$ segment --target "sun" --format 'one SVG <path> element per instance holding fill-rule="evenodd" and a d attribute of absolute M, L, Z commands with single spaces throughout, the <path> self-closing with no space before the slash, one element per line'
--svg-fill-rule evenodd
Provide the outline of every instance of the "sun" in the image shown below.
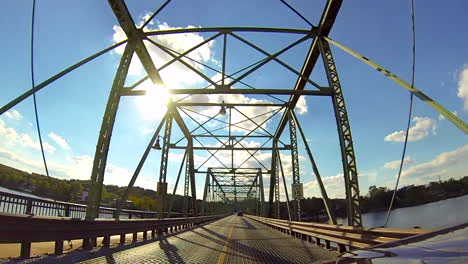
<path fill-rule="evenodd" d="M 137 96 L 135 100 L 136 103 L 142 118 L 146 120 L 154 120 L 159 118 L 163 116 L 166 112 L 167 108 L 167 104 L 169 97 L 168 91 L 164 87 L 156 85 L 151 83 L 144 86 L 142 90 L 146 90 L 146 95 L 142 96 Z"/>

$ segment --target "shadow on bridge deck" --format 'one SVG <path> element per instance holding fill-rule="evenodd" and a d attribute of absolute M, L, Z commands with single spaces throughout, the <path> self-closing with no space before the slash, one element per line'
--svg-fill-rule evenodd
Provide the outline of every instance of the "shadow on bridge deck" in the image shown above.
<path fill-rule="evenodd" d="M 162 236 L 157 239 L 146 242 L 108 248 L 103 248 L 88 252 L 73 252 L 65 255 L 45 257 L 36 260 L 35 263 L 72 263 L 76 262 L 91 263 L 130 263 L 134 264 L 139 263 L 313 263 L 336 259 L 338 253 L 311 244 L 305 241 L 297 239 L 272 229 L 262 224 L 250 219 L 233 215 L 212 223 L 186 231 Z M 32 258 L 26 262 L 31 263 Z"/>

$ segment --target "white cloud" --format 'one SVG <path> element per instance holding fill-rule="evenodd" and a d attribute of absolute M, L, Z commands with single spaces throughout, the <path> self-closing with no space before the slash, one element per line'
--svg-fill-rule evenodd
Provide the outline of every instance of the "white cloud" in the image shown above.
<path fill-rule="evenodd" d="M 399 168 L 401 160 L 393 160 L 395 161 L 391 161 L 384 164 L 384 168 L 390 169 L 394 169 Z M 404 165 L 409 165 L 414 163 L 414 161 L 410 156 L 406 156 L 404 160 Z"/>
<path fill-rule="evenodd" d="M 411 179 L 413 180 L 417 178 L 423 179 L 438 175 L 444 175 L 448 177 L 454 177 L 458 175 L 449 173 L 453 170 L 460 168 L 462 173 L 466 174 L 468 167 L 468 144 L 450 152 L 444 152 L 438 155 L 433 160 L 415 165 L 407 169 L 402 172 L 402 178 Z"/>
<path fill-rule="evenodd" d="M 443 116 L 444 115 L 439 114 L 438 119 L 440 121 L 447 119 Z M 456 111 L 452 111 L 452 115 L 453 114 L 456 116 L 458 116 L 458 112 Z"/>
<path fill-rule="evenodd" d="M 201 83 L 205 80 L 194 72 L 179 62 L 175 62 L 162 70 L 160 74 L 167 88 L 180 88 Z M 150 39 L 166 47 L 181 53 L 186 51 L 205 40 L 205 38 L 197 33 L 186 33 L 182 34 L 174 34 L 150 36 Z M 149 42 L 144 42 L 156 67 L 160 67 L 173 58 L 161 49 Z M 212 55 L 212 48 L 214 41 L 210 41 L 188 54 L 191 59 L 201 62 L 206 62 L 210 60 Z M 140 75 L 144 73 L 144 69 L 137 56 L 133 56 L 129 70 L 129 74 L 134 75 Z M 113 28 L 114 32 L 113 37 L 115 43 L 119 42 L 127 38 L 123 30 L 120 26 L 115 25 Z M 172 27 L 166 23 L 160 23 L 154 28 L 147 26 L 144 31 L 159 30 L 180 29 L 180 27 Z M 183 61 L 195 68 L 202 71 L 203 66 L 183 57 Z M 117 53 L 122 54 L 125 46 L 123 45 L 115 49 Z M 185 28 L 194 28 L 194 26 L 189 26 Z"/>
<path fill-rule="evenodd" d="M 344 198 L 345 196 L 344 181 L 343 174 L 338 174 L 334 176 L 324 177 L 321 178 L 327 192 L 328 198 Z M 320 191 L 319 186 L 316 180 L 312 180 L 304 184 L 304 197 L 322 197 Z"/>
<path fill-rule="evenodd" d="M 458 89 L 457 96 L 463 100 L 464 104 L 464 109 L 467 110 L 468 110 L 468 65 L 464 65 L 462 70 L 459 75 L 458 84 Z"/>
<path fill-rule="evenodd" d="M 431 131 L 435 136 L 436 132 L 437 124 L 435 120 L 428 117 L 414 117 L 412 121 L 415 123 L 410 129 L 409 132 L 408 141 L 418 141 L 423 139 L 430 135 Z M 386 136 L 384 139 L 386 141 L 403 142 L 405 139 L 405 135 L 406 135 L 405 131 L 401 130 L 402 131 L 396 131 Z"/>
<path fill-rule="evenodd" d="M 70 149 L 70 147 L 66 140 L 60 136 L 56 134 L 53 132 L 52 132 L 47 135 L 51 138 L 51 139 L 63 149 L 68 150 Z"/>
<path fill-rule="evenodd" d="M 305 114 L 308 110 L 306 99 L 306 97 L 304 96 L 300 96 L 295 108 L 297 113 L 300 114 Z"/>
<path fill-rule="evenodd" d="M 38 141 L 34 141 L 29 134 L 24 133 L 20 134 L 13 128 L 7 127 L 4 121 L 0 119 L 0 136 L 4 137 L 0 139 L 0 143 L 11 146 L 18 145 L 25 147 L 34 148 L 32 149 L 40 150 L 40 145 Z M 45 151 L 50 153 L 54 153 L 56 149 L 53 146 L 46 142 L 43 142 L 43 146 Z"/>
<path fill-rule="evenodd" d="M 33 148 L 37 150 L 39 150 L 41 149 L 39 141 L 35 141 L 28 135 L 30 134 L 22 134 L 21 137 L 21 143 L 23 146 L 27 146 Z M 43 146 L 44 150 L 45 151 L 49 153 L 54 153 L 56 149 L 55 147 L 46 142 L 43 142 Z"/>
<path fill-rule="evenodd" d="M 5 113 L 6 117 L 7 117 L 14 120 L 20 120 L 22 119 L 22 115 L 16 110 L 10 110 L 12 111 L 8 111 Z"/>

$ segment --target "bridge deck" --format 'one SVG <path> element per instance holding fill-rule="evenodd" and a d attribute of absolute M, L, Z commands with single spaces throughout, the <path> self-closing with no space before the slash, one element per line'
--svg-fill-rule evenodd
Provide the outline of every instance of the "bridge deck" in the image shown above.
<path fill-rule="evenodd" d="M 182 263 L 314 263 L 326 260 L 332 260 L 337 257 L 338 253 L 317 246 L 274 230 L 262 224 L 250 219 L 233 215 L 209 224 L 183 232 L 163 237 L 153 242 L 130 248 L 124 249 L 114 248 L 97 250 L 96 252 L 76 252 L 60 257 L 47 257 L 38 261 L 43 263 L 84 261 L 83 263 Z"/>

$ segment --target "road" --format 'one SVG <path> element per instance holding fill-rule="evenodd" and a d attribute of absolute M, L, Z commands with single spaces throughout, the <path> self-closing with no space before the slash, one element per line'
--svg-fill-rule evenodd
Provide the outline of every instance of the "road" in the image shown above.
<path fill-rule="evenodd" d="M 166 235 L 156 239 L 134 245 L 98 249 L 91 252 L 73 252 L 61 257 L 52 256 L 40 259 L 37 263 L 65 263 L 78 262 L 91 264 L 130 263 L 134 264 L 141 263 L 220 263 L 319 263 L 325 260 L 332 260 L 337 257 L 339 253 L 322 248 L 272 229 L 262 224 L 243 216 L 232 215 L 217 221 L 186 231 Z"/>

